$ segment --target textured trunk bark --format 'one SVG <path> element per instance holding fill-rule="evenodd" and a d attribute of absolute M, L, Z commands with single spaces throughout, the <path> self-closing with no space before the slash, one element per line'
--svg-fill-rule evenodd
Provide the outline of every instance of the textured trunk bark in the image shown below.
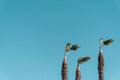
<path fill-rule="evenodd" d="M 81 80 L 81 76 L 80 69 L 79 65 L 77 65 L 76 70 L 76 76 L 75 80 Z"/>
<path fill-rule="evenodd" d="M 100 50 L 98 58 L 98 68 L 99 80 L 104 80 L 104 58 L 102 52 L 102 48 L 100 46 Z"/>
<path fill-rule="evenodd" d="M 65 56 L 62 63 L 62 69 L 61 73 L 62 77 L 62 80 L 68 80 L 68 67 L 66 59 L 66 56 Z"/>

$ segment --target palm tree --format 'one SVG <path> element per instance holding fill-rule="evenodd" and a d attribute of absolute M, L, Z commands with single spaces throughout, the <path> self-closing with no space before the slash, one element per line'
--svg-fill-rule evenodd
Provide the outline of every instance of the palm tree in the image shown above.
<path fill-rule="evenodd" d="M 62 69 L 61 73 L 62 77 L 62 80 L 68 80 L 68 65 L 66 60 L 66 56 L 65 56 L 62 63 Z"/>
<path fill-rule="evenodd" d="M 111 44 L 111 43 L 115 40 L 111 39 L 106 40 L 100 39 L 100 49 L 98 57 L 98 68 L 99 80 L 104 80 L 104 57 L 102 51 L 102 46 L 105 45 L 106 46 Z"/>
<path fill-rule="evenodd" d="M 104 80 L 104 57 L 102 51 L 102 47 L 100 47 L 100 49 L 98 59 L 98 68 L 99 80 Z"/>
<path fill-rule="evenodd" d="M 63 60 L 62 65 L 62 69 L 61 73 L 62 77 L 62 80 L 68 80 L 68 67 L 67 60 L 66 56 L 70 50 L 76 50 L 80 47 L 76 44 L 72 46 L 71 45 L 70 43 L 67 43 L 66 46 Z"/>
<path fill-rule="evenodd" d="M 86 62 L 91 58 L 89 57 L 81 57 L 78 59 L 78 63 L 76 69 L 76 76 L 75 80 L 81 80 L 81 75 L 80 68 L 80 64 L 84 63 L 82 62 Z"/>

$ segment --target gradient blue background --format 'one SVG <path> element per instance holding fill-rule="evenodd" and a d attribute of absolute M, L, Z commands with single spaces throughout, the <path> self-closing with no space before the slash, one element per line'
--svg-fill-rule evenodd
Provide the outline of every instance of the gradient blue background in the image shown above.
<path fill-rule="evenodd" d="M 0 80 L 61 80 L 61 66 L 64 54 L 64 51 L 66 43 L 69 42 L 72 44 L 76 43 L 80 45 L 80 49 L 76 51 L 72 51 L 67 55 L 67 59 L 69 71 L 69 80 L 75 80 L 75 70 L 77 62 L 77 58 L 83 56 L 89 56 L 93 58 L 90 61 L 81 65 L 82 80 L 98 80 L 98 76 L 97 67 L 98 63 L 97 59 L 99 51 L 99 38 L 102 37 L 105 39 L 113 38 L 116 41 L 112 45 L 105 47 L 104 45 L 103 50 L 105 61 L 105 80 L 119 80 L 120 78 L 120 40 L 120 0 L 0 0 Z"/>

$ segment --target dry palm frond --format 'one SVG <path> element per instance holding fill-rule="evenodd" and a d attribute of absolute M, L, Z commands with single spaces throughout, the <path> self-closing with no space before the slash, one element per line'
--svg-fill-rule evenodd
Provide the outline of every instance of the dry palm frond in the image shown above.
<path fill-rule="evenodd" d="M 84 62 L 86 62 L 92 58 L 88 57 L 80 57 L 78 60 L 78 64 L 80 64 Z"/>
<path fill-rule="evenodd" d="M 71 48 L 71 50 L 76 50 L 80 47 L 76 44 L 74 44 Z"/>
<path fill-rule="evenodd" d="M 68 52 L 70 50 L 71 46 L 71 44 L 69 43 L 66 44 L 65 52 Z"/>

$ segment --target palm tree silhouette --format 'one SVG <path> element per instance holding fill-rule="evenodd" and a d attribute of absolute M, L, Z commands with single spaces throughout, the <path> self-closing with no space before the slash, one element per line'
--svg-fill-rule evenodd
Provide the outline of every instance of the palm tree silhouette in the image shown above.
<path fill-rule="evenodd" d="M 81 80 L 81 75 L 80 68 L 80 64 L 81 64 L 88 61 L 89 59 L 90 61 L 90 57 L 81 57 L 78 59 L 78 63 L 76 69 L 76 75 L 75 80 Z"/>
<path fill-rule="evenodd" d="M 80 47 L 76 44 L 71 46 L 71 45 L 72 44 L 68 43 L 67 42 L 64 54 L 64 56 L 62 64 L 62 71 L 61 69 L 62 80 L 68 80 L 68 67 L 67 60 L 66 56 L 70 50 L 76 50 Z"/>
<path fill-rule="evenodd" d="M 104 80 L 104 58 L 102 50 L 102 46 L 106 45 L 105 46 L 112 44 L 111 43 L 115 40 L 111 39 L 106 40 L 100 39 L 100 48 L 98 58 L 98 70 L 99 80 Z"/>
<path fill-rule="evenodd" d="M 102 51 L 102 47 L 100 45 L 100 49 L 98 59 L 98 68 L 99 80 L 104 80 L 104 57 Z"/>

